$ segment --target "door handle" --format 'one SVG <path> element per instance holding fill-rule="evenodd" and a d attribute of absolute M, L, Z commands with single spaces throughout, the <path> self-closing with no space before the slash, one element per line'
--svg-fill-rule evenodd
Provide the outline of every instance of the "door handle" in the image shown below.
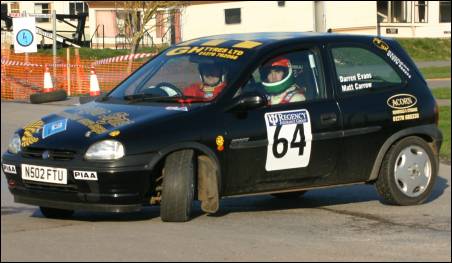
<path fill-rule="evenodd" d="M 333 124 L 337 122 L 337 117 L 336 113 L 323 113 L 325 114 L 321 114 L 320 118 L 321 124 L 326 125 Z"/>

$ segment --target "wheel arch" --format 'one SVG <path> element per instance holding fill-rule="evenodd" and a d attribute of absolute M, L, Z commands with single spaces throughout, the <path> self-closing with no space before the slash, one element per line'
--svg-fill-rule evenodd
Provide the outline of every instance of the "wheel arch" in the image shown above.
<path fill-rule="evenodd" d="M 404 129 L 390 136 L 381 147 L 374 162 L 370 175 L 368 182 L 376 180 L 378 176 L 383 160 L 390 147 L 402 139 L 411 136 L 415 136 L 419 137 L 423 139 L 427 142 L 434 147 L 433 152 L 437 155 L 442 142 L 442 134 L 440 130 L 433 124 L 428 124 L 430 125 L 425 125 Z"/>
<path fill-rule="evenodd" d="M 222 178 L 221 165 L 219 160 L 216 154 L 208 147 L 200 143 L 196 142 L 186 142 L 175 145 L 171 145 L 157 152 L 157 154 L 148 164 L 148 168 L 152 170 L 170 154 L 177 151 L 184 150 L 193 150 L 199 154 L 208 156 L 214 162 L 217 167 L 217 172 L 218 192 L 221 197 L 222 190 Z"/>

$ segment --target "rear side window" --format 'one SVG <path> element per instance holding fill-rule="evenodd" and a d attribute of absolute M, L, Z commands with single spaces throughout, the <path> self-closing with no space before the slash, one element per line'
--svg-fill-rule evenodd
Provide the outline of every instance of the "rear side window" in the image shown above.
<path fill-rule="evenodd" d="M 332 49 L 332 54 L 336 70 L 337 80 L 340 86 L 340 90 L 344 93 L 354 92 L 363 90 L 374 89 L 399 85 L 403 82 L 398 74 L 387 62 L 377 55 L 366 49 L 358 47 L 337 47 Z"/>

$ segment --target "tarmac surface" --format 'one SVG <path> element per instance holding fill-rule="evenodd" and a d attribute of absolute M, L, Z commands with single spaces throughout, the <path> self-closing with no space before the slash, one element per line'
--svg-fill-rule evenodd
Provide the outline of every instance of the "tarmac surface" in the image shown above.
<path fill-rule="evenodd" d="M 290 201 L 274 199 L 269 195 L 222 199 L 219 214 L 213 216 L 203 215 L 197 203 L 194 220 L 186 223 L 163 223 L 159 216 L 159 207 L 149 207 L 138 213 L 120 214 L 76 212 L 71 220 L 57 220 L 44 218 L 37 207 L 15 203 L 6 185 L 5 174 L 1 174 L 1 261 L 222 261 L 447 261 L 451 262 L 451 167 L 442 164 L 432 195 L 426 204 L 406 207 L 384 205 L 372 185 L 359 185 L 310 191 L 302 198 Z M 14 130 L 46 114 L 65 109 L 63 105 L 34 105 L 23 103 L 1 102 L 1 152 L 5 151 Z"/>

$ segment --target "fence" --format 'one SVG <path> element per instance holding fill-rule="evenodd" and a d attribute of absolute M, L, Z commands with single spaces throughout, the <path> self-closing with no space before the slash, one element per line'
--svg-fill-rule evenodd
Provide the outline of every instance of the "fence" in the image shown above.
<path fill-rule="evenodd" d="M 64 89 L 72 96 L 88 94 L 89 90 L 90 67 L 94 66 L 96 74 L 98 78 L 101 91 L 109 91 L 130 74 L 127 72 L 129 56 L 121 56 L 113 58 L 98 60 L 93 60 L 81 59 L 75 56 L 71 56 L 71 61 L 67 62 L 66 58 L 61 57 L 57 57 L 56 64 L 53 64 L 53 57 L 50 55 L 30 54 L 27 56 L 24 54 L 15 54 L 8 50 L 2 50 L 1 69 L 1 98 L 4 100 L 28 100 L 31 94 L 42 91 L 44 82 L 45 65 L 48 66 L 53 82 L 54 89 Z M 133 57 L 132 68 L 132 72 L 148 60 L 153 54 L 147 54 L 137 54 Z"/>

